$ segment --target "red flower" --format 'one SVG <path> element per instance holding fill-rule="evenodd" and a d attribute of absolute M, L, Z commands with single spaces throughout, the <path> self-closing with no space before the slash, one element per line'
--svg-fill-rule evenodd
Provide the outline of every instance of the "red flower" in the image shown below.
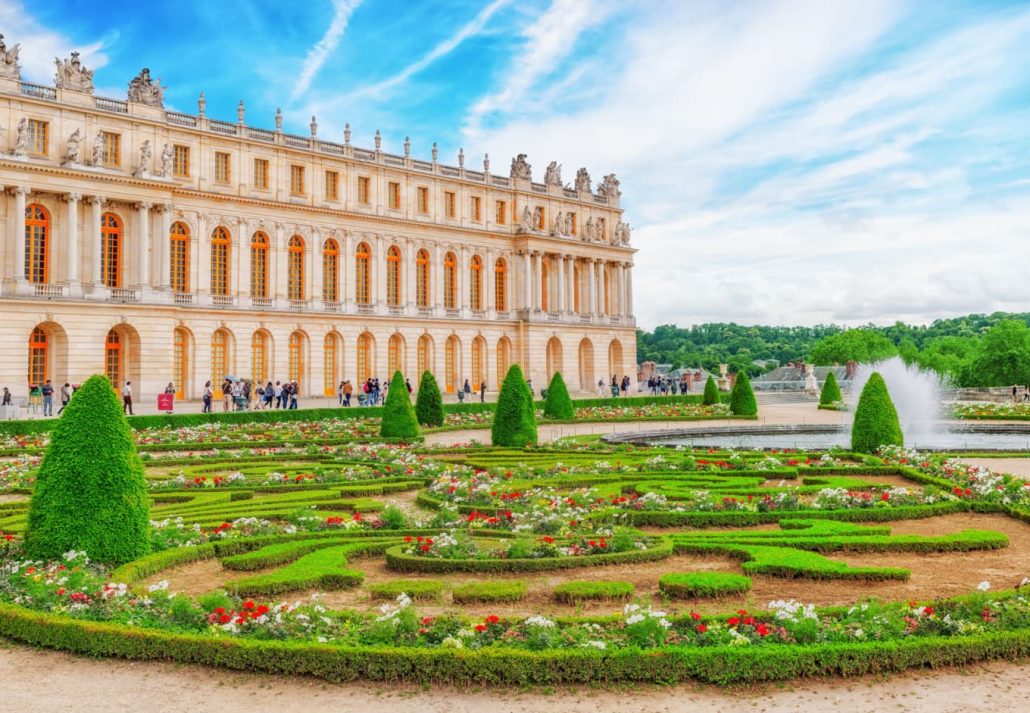
<path fill-rule="evenodd" d="M 555 540 L 554 539 L 553 537 L 549 536 L 545 536 L 541 538 L 545 543 L 549 544 L 553 544 Z"/>
<path fill-rule="evenodd" d="M 256 606 L 255 602 L 251 600 L 246 600 L 243 605 L 244 609 L 249 610 L 255 609 L 257 607 Z"/>
<path fill-rule="evenodd" d="M 729 617 L 731 618 L 727 619 L 727 624 L 732 627 L 736 626 L 740 623 L 740 619 L 737 617 Z"/>
<path fill-rule="evenodd" d="M 421 623 L 423 626 L 427 626 L 431 624 L 434 620 L 432 616 L 426 616 L 421 619 Z"/>
<path fill-rule="evenodd" d="M 423 544 L 420 548 L 422 552 L 427 552 L 430 550 L 430 546 L 425 544 Z"/>
<path fill-rule="evenodd" d="M 693 620 L 697 621 L 701 619 L 701 614 L 695 611 L 691 611 L 690 615 Z"/>
<path fill-rule="evenodd" d="M 702 634 L 706 633 L 708 629 L 708 627 L 704 624 L 697 624 L 696 629 L 697 633 Z"/>
<path fill-rule="evenodd" d="M 232 621 L 232 617 L 231 616 L 227 614 L 222 614 L 219 620 L 221 624 L 227 624 L 231 622 Z"/>
<path fill-rule="evenodd" d="M 758 624 L 756 628 L 757 635 L 764 637 L 768 635 L 769 631 L 768 627 L 764 624 Z"/>
<path fill-rule="evenodd" d="M 486 624 L 497 624 L 499 621 L 499 617 L 496 615 L 488 615 L 485 619 Z"/>
<path fill-rule="evenodd" d="M 480 633 L 484 632 L 487 630 L 487 626 L 484 624 L 478 624 L 475 626 L 475 630 Z"/>
<path fill-rule="evenodd" d="M 412 542 L 414 538 L 413 537 L 409 535 L 410 536 L 406 536 L 404 539 L 405 542 L 408 543 Z"/>
<path fill-rule="evenodd" d="M 923 614 L 924 614 L 928 616 L 933 616 L 935 612 L 935 610 L 930 606 L 925 606 L 923 609 Z"/>

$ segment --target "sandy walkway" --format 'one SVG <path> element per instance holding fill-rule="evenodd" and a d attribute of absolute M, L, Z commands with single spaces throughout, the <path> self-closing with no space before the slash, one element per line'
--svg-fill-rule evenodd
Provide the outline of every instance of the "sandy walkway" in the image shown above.
<path fill-rule="evenodd" d="M 998 662 L 958 669 L 907 672 L 886 679 L 869 677 L 845 680 L 821 680 L 725 691 L 701 686 L 548 689 L 529 692 L 518 689 L 459 689 L 439 686 L 426 689 L 398 684 L 329 684 L 313 679 L 280 677 L 151 662 L 100 661 L 10 645 L 0 649 L 0 680 L 4 681 L 0 712 L 22 713 L 97 710 L 140 710 L 167 713 L 225 711 L 284 713 L 373 710 L 426 713 L 527 713 L 531 711 L 561 711 L 565 713 L 620 713 L 628 710 L 650 713 L 682 711 L 701 713 L 731 710 L 771 713 L 832 710 L 895 713 L 902 711 L 931 711 L 941 713 L 1027 709 L 1030 705 L 1030 690 L 1025 686 L 1030 664 Z"/>
<path fill-rule="evenodd" d="M 960 461 L 972 465 L 986 467 L 994 472 L 1011 474 L 1026 479 L 1030 479 L 1030 458 L 964 458 Z"/>

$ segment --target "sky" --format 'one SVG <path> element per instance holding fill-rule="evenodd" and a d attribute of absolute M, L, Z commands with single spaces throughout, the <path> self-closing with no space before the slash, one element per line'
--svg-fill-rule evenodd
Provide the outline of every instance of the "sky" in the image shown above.
<path fill-rule="evenodd" d="M 382 130 L 384 150 L 400 153 L 408 135 L 414 157 L 428 158 L 434 140 L 447 163 L 463 148 L 471 169 L 489 152 L 494 173 L 504 173 L 515 153 L 527 153 L 537 181 L 551 159 L 562 163 L 565 182 L 585 165 L 595 181 L 612 172 L 622 181 L 624 219 L 634 227 L 634 305 L 640 327 L 722 321 L 751 324 L 920 323 L 973 312 L 1030 311 L 1030 1 L 770 0 L 725 2 L 690 0 L 314 0 L 301 4 L 279 2 L 0 0 L 0 29 L 9 44 L 20 43 L 24 80 L 52 84 L 55 58 L 79 49 L 101 96 L 124 97 L 126 84 L 144 65 L 168 87 L 166 106 L 195 114 L 197 95 L 205 91 L 208 116 L 235 122 L 237 102 L 245 100 L 247 124 L 271 128 L 276 107 L 283 108 L 285 130 L 306 135 L 313 114 L 321 136 L 340 142 L 349 121 L 356 146 L 372 146 L 375 130 Z"/>

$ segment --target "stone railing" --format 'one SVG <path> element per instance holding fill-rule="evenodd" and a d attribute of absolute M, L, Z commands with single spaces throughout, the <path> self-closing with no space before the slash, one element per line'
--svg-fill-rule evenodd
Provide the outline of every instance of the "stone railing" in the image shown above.
<path fill-rule="evenodd" d="M 20 82 L 20 90 L 23 95 L 48 101 L 57 101 L 56 88 L 44 86 L 26 82 Z"/>
<path fill-rule="evenodd" d="M 251 303 L 253 307 L 263 309 L 271 309 L 274 305 L 274 299 L 267 297 L 251 297 Z"/>
<path fill-rule="evenodd" d="M 95 105 L 98 110 L 106 111 L 124 114 L 128 114 L 128 102 L 102 97 L 95 97 Z"/>
<path fill-rule="evenodd" d="M 165 111 L 165 117 L 167 122 L 173 124 L 189 127 L 197 127 L 197 120 L 195 116 L 190 115 L 177 112 Z"/>
<path fill-rule="evenodd" d="M 337 313 L 341 311 L 341 303 L 336 301 L 322 301 L 322 307 L 323 311 Z"/>
<path fill-rule="evenodd" d="M 211 295 L 212 305 L 216 307 L 232 307 L 236 305 L 236 297 L 229 295 Z"/>
<path fill-rule="evenodd" d="M 187 292 L 176 292 L 173 296 L 173 303 L 179 305 L 192 305 L 194 302 L 194 294 Z"/>
<path fill-rule="evenodd" d="M 137 303 L 141 301 L 142 290 L 138 288 L 112 288 L 108 297 L 109 301 L 121 303 Z"/>
<path fill-rule="evenodd" d="M 376 312 L 376 305 L 372 304 L 357 304 L 357 313 L 364 315 L 374 315 Z"/>
<path fill-rule="evenodd" d="M 50 299 L 63 297 L 65 294 L 65 286 L 61 285 L 47 284 L 33 284 L 34 296 Z"/>
<path fill-rule="evenodd" d="M 288 302 L 288 308 L 293 311 L 302 311 L 306 309 L 308 304 L 306 300 L 299 300 L 290 299 Z"/>

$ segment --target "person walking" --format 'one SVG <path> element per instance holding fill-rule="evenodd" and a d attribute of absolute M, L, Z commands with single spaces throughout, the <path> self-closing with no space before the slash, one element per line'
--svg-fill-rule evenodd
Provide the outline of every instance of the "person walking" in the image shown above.
<path fill-rule="evenodd" d="M 338 405 L 342 407 L 344 398 L 344 383 L 342 380 L 338 385 L 337 389 Z"/>
<path fill-rule="evenodd" d="M 351 407 L 351 399 L 353 392 L 353 386 L 349 380 L 345 380 L 343 384 L 343 407 Z"/>
<path fill-rule="evenodd" d="M 409 378 L 405 378 L 405 383 L 409 396 L 410 397 L 413 392 L 413 388 Z"/>
<path fill-rule="evenodd" d="M 289 407 L 292 411 L 298 408 L 299 384 L 296 380 L 290 383 L 290 390 L 289 397 L 290 395 Z"/>
<path fill-rule="evenodd" d="M 1030 385 L 1026 385 L 1025 388 L 1024 392 L 1023 401 L 1026 402 L 1030 401 Z"/>
<path fill-rule="evenodd" d="M 53 416 L 53 399 L 54 389 L 51 380 L 47 379 L 41 388 L 41 391 L 43 403 L 43 416 Z"/>
<path fill-rule="evenodd" d="M 1013 402 L 1018 402 L 1018 386 L 1014 385 L 1012 388 L 1012 394 Z M 46 415 L 45 396 L 44 397 L 44 415 Z"/>
<path fill-rule="evenodd" d="M 471 393 L 471 387 L 470 383 L 467 378 L 464 382 L 463 389 L 466 395 L 466 397 L 470 397 Z"/>
<path fill-rule="evenodd" d="M 67 406 L 70 401 L 71 395 L 71 388 L 70 383 L 66 382 L 61 388 L 60 392 L 61 400 L 61 406 L 57 413 L 59 416 Z"/>
<path fill-rule="evenodd" d="M 485 403 L 485 395 L 487 386 L 485 380 L 480 382 L 479 389 L 480 393 L 481 403 Z"/>
<path fill-rule="evenodd" d="M 203 406 L 202 413 L 212 413 L 213 390 L 212 383 L 209 379 L 205 384 L 202 397 L 203 401 Z"/>
<path fill-rule="evenodd" d="M 10 392 L 8 386 L 3 388 L 2 402 L 0 402 L 0 405 L 4 406 L 8 406 L 12 405 L 12 396 Z"/>
<path fill-rule="evenodd" d="M 133 409 L 131 381 L 126 381 L 122 391 L 123 407 L 123 411 L 129 415 L 134 415 Z"/>

